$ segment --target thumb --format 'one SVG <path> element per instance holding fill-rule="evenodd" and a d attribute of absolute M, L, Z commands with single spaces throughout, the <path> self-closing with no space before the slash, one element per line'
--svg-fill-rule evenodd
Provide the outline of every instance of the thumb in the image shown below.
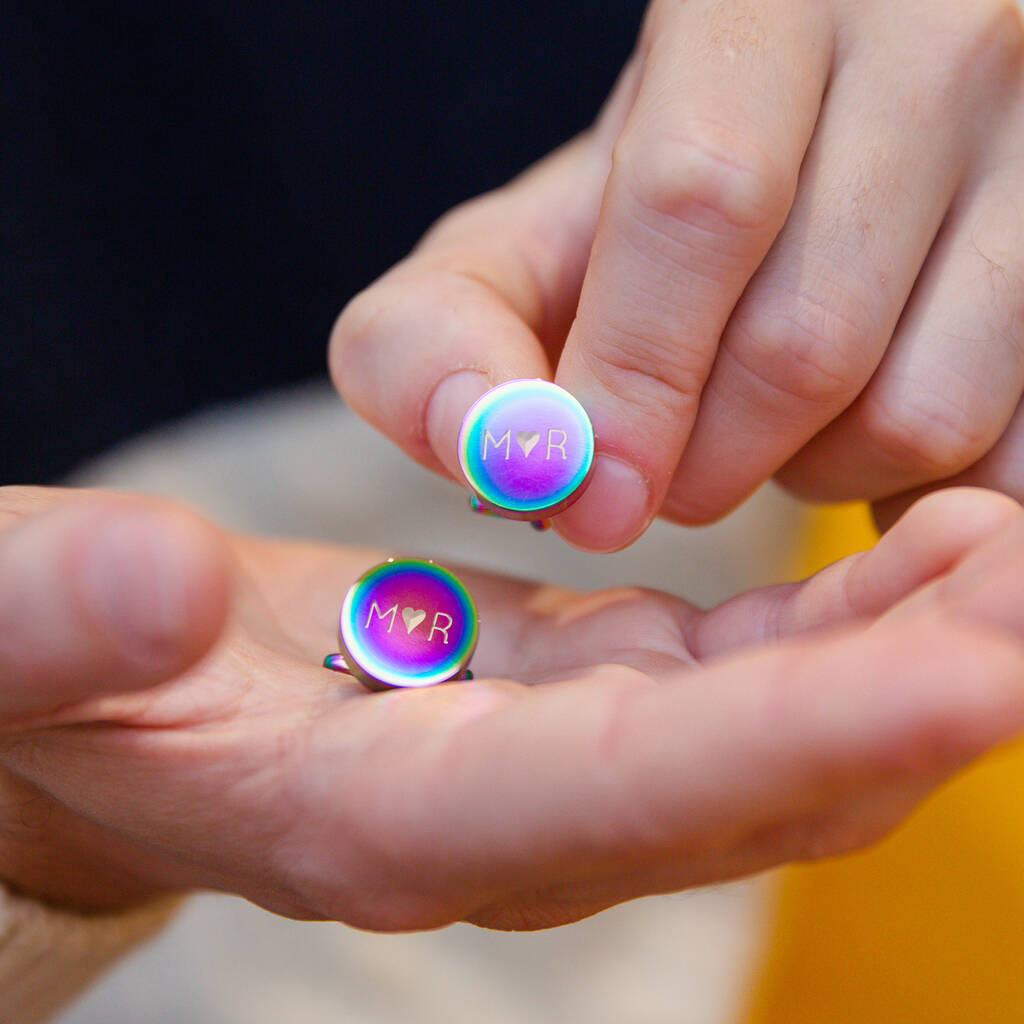
<path fill-rule="evenodd" d="M 229 574 L 227 552 L 212 529 L 191 513 L 156 500 L 106 494 L 72 498 L 15 521 L 0 532 L 0 725 L 50 711 L 86 698 L 142 688 L 175 676 L 204 655 L 221 631 L 229 605 Z"/>

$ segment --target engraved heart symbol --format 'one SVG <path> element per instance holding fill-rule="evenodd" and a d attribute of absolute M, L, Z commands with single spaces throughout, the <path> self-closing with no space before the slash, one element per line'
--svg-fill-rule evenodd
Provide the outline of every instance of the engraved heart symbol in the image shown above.
<path fill-rule="evenodd" d="M 401 614 L 407 630 L 407 633 L 411 633 L 426 617 L 426 612 L 422 609 L 415 609 L 411 607 L 406 607 L 402 609 Z"/>
<path fill-rule="evenodd" d="M 516 440 L 524 454 L 527 458 L 539 440 L 539 433 L 535 430 L 531 431 L 518 431 L 516 435 Z"/>

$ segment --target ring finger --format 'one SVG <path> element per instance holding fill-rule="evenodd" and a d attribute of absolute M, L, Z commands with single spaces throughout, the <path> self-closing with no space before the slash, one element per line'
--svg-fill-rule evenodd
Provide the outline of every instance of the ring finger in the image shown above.
<path fill-rule="evenodd" d="M 855 404 L 802 450 L 781 472 L 780 480 L 803 496 L 820 500 L 840 500 L 856 497 L 878 500 L 956 476 L 981 459 L 1005 432 L 1024 389 L 1024 252 L 1019 241 L 1024 233 L 1024 213 L 1018 201 L 1024 181 L 1024 137 L 1010 137 L 970 175 L 949 216 L 878 372 Z M 992 486 L 984 470 L 971 476 L 970 482 Z M 1020 481 L 1003 480 L 1012 495 L 1021 493 Z"/>

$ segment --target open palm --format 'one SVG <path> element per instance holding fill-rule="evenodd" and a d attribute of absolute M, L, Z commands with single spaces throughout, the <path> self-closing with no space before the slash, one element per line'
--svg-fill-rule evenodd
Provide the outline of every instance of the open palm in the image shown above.
<path fill-rule="evenodd" d="M 334 639 L 338 607 L 349 583 L 386 553 L 229 535 L 164 502 L 113 494 L 6 488 L 0 496 L 0 877 L 34 894 L 96 907 L 116 906 L 159 892 L 203 887 L 235 892 L 282 914 L 339 920 L 374 929 L 424 928 L 464 919 L 494 927 L 537 928 L 569 922 L 626 899 L 743 874 L 795 858 L 823 855 L 867 843 L 889 829 L 942 778 L 1024 724 L 1024 515 L 1012 501 L 981 491 L 947 491 L 921 501 L 872 551 L 846 559 L 806 582 L 751 592 L 706 613 L 668 595 L 625 588 L 587 595 L 470 572 L 460 573 L 479 604 L 482 625 L 473 681 L 417 690 L 368 693 L 357 682 L 319 667 Z"/>

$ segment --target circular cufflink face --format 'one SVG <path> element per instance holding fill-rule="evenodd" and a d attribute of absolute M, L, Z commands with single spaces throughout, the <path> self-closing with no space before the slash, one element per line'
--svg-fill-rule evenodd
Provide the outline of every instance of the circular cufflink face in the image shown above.
<path fill-rule="evenodd" d="M 565 390 L 548 381 L 531 379 L 507 382 L 488 391 L 470 409 L 463 422 L 458 443 L 459 460 L 465 476 L 481 504 L 511 519 L 534 520 L 556 514 L 571 505 L 583 492 L 593 467 L 594 435 L 590 419 L 580 403 Z"/>
<path fill-rule="evenodd" d="M 424 687 L 463 676 L 476 646 L 479 627 L 477 611 L 469 591 L 452 572 L 434 563 L 415 559 L 388 560 L 367 572 L 352 585 L 344 600 L 340 614 L 339 631 L 342 657 L 349 672 L 370 688 Z"/>

